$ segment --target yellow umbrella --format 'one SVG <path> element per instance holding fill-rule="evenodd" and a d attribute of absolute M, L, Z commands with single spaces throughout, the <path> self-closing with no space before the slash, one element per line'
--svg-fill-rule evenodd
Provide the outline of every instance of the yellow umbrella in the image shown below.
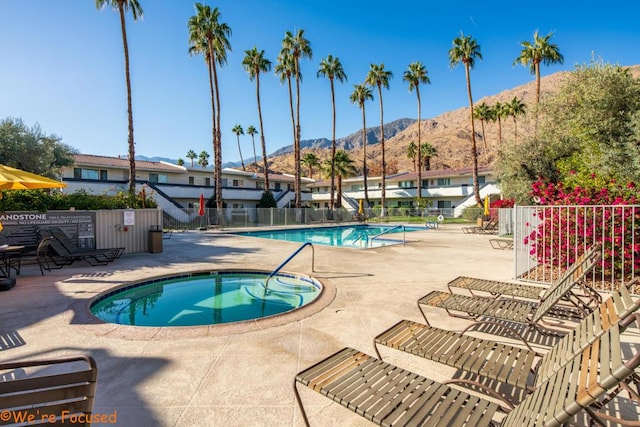
<path fill-rule="evenodd" d="M 363 205 L 363 201 L 361 200 L 359 200 L 359 207 L 358 212 L 359 214 L 363 214 L 364 212 Z"/>
<path fill-rule="evenodd" d="M 489 197 L 490 196 L 486 195 L 484 201 L 484 213 L 485 217 L 488 217 L 490 215 L 489 206 L 490 206 Z"/>
<path fill-rule="evenodd" d="M 52 179 L 3 165 L 0 164 L 0 190 L 40 189 L 53 188 L 62 188 L 67 186 L 66 184 Z"/>

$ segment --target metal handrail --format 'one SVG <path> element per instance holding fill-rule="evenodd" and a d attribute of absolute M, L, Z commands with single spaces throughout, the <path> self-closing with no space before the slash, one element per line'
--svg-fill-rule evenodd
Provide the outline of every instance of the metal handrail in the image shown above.
<path fill-rule="evenodd" d="M 360 239 L 364 238 L 366 242 L 365 245 L 365 247 L 369 246 L 369 236 L 366 232 L 362 232 L 353 242 L 354 247 L 355 245 Z"/>
<path fill-rule="evenodd" d="M 315 250 L 311 242 L 307 242 L 302 245 L 295 251 L 284 261 L 270 273 L 265 282 L 265 293 L 268 289 L 268 284 L 270 279 L 275 275 L 289 262 L 301 251 L 306 247 L 310 246 L 312 250 L 312 264 L 311 271 L 314 272 L 315 256 Z"/>
<path fill-rule="evenodd" d="M 406 243 L 406 229 L 405 225 L 397 225 L 372 237 L 369 241 L 371 245 L 375 239 L 396 229 L 401 228 L 402 228 L 403 232 L 403 245 L 407 244 Z"/>

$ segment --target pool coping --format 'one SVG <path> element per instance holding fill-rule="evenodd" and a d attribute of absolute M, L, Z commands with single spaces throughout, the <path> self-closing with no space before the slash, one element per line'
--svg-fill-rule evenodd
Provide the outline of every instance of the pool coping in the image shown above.
<path fill-rule="evenodd" d="M 285 313 L 270 316 L 264 318 L 212 325 L 188 326 L 171 326 L 157 327 L 122 325 L 103 321 L 95 316 L 91 311 L 91 307 L 102 295 L 120 288 L 124 288 L 139 281 L 133 281 L 114 286 L 93 297 L 73 303 L 69 308 L 73 313 L 72 323 L 98 336 L 131 340 L 172 340 L 180 338 L 214 337 L 245 333 L 283 325 L 299 321 L 320 312 L 331 304 L 335 298 L 337 292 L 336 288 L 329 279 L 320 279 L 310 274 L 304 274 L 282 270 L 283 274 L 310 278 L 319 283 L 322 287 L 319 295 L 311 302 L 303 306 Z M 256 272 L 256 269 L 232 268 L 234 269 L 218 269 L 214 271 Z M 164 277 L 175 277 L 174 273 L 160 276 L 153 278 L 158 279 Z M 184 274 L 201 272 L 205 270 L 195 270 Z"/>

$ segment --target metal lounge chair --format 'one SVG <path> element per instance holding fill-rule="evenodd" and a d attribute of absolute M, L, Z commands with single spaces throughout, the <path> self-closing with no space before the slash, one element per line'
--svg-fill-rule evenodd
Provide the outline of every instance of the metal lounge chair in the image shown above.
<path fill-rule="evenodd" d="M 555 283 L 546 290 L 537 302 L 527 301 L 516 299 L 496 299 L 462 295 L 439 291 L 433 291 L 418 300 L 418 307 L 426 321 L 428 321 L 422 307 L 424 305 L 445 309 L 450 316 L 461 317 L 476 320 L 483 317 L 525 324 L 543 333 L 554 334 L 553 330 L 542 326 L 541 323 L 547 323 L 544 319 L 550 316 L 560 317 L 578 321 L 592 311 L 583 301 L 572 292 L 577 282 L 583 279 L 586 274 L 593 268 L 600 258 L 600 253 L 596 253 L 589 257 L 584 267 L 571 274 L 565 274 Z M 558 304 L 562 301 L 567 302 L 572 305 Z"/>
<path fill-rule="evenodd" d="M 0 420 L 0 425 L 28 425 L 23 421 L 28 421 L 30 417 L 44 425 L 90 425 L 96 387 L 98 370 L 94 359 L 89 356 L 76 356 L 56 359 L 0 363 L 0 406 L 3 416 Z"/>
<path fill-rule="evenodd" d="M 544 355 L 534 351 L 524 339 L 525 348 L 511 345 L 466 334 L 468 328 L 460 332 L 454 332 L 407 320 L 403 320 L 375 337 L 374 346 L 378 358 L 382 359 L 377 345 L 383 345 L 453 367 L 460 370 L 504 383 L 530 392 L 534 390 L 552 374 L 610 329 L 621 324 L 624 329 L 638 316 L 637 312 L 640 307 L 640 299 L 633 299 L 627 287 L 621 287 L 558 342 Z M 483 388 L 483 384 L 476 381 L 460 380 L 452 380 L 452 382 L 468 382 L 479 388 Z"/>
<path fill-rule="evenodd" d="M 71 253 L 77 254 L 90 253 L 97 258 L 107 260 L 114 260 L 120 257 L 124 253 L 125 247 L 98 249 L 87 249 L 78 247 L 75 241 L 71 240 L 59 227 L 50 227 L 47 231 L 57 240 L 63 245 L 65 249 Z"/>
<path fill-rule="evenodd" d="M 112 262 L 120 256 L 125 248 L 99 249 L 77 249 L 73 251 L 63 244 L 63 240 L 58 237 L 50 230 L 40 230 L 40 234 L 43 238 L 50 237 L 49 244 L 49 250 L 54 252 L 58 262 L 53 263 L 61 266 L 70 264 L 76 261 L 84 261 L 93 266 L 100 265 L 106 265 Z"/>
<path fill-rule="evenodd" d="M 481 226 L 477 226 L 463 227 L 462 230 L 465 234 L 493 234 L 497 233 L 499 224 L 498 219 L 492 218 Z"/>
<path fill-rule="evenodd" d="M 561 426 L 583 410 L 598 420 L 598 413 L 588 407 L 617 392 L 619 384 L 634 376 L 634 371 L 640 364 L 640 353 L 635 352 L 627 359 L 628 353 L 621 350 L 620 330 L 614 327 L 580 352 L 560 369 L 552 374 L 499 422 L 493 419 L 500 407 L 497 403 L 458 390 L 382 361 L 352 348 L 345 348 L 298 374 L 294 381 L 294 392 L 305 423 L 309 423 L 297 386 L 303 384 L 380 426 L 417 426 L 421 425 L 440 426 L 478 426 L 499 425 L 504 427 L 545 426 Z"/>
<path fill-rule="evenodd" d="M 533 285 L 518 283 L 514 283 L 483 279 L 461 276 L 448 283 L 448 289 L 453 294 L 453 288 L 466 289 L 474 296 L 474 291 L 483 292 L 497 297 L 505 295 L 536 300 L 542 298 L 545 292 L 559 282 L 572 275 L 575 277 L 581 276 L 585 268 L 592 268 L 591 264 L 593 260 L 601 251 L 602 247 L 600 243 L 596 243 L 590 247 L 583 253 L 577 257 L 575 261 L 568 267 L 556 281 L 549 286 Z M 586 285 L 580 280 L 576 280 L 576 283 L 580 284 L 584 295 L 591 302 L 600 303 L 601 299 L 598 293 Z"/>

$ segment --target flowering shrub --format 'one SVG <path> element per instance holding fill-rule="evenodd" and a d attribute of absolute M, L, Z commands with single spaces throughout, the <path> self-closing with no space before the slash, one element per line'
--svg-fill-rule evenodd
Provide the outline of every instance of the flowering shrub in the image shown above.
<path fill-rule="evenodd" d="M 635 182 L 619 183 L 614 180 L 605 181 L 592 174 L 588 180 L 582 180 L 582 185 L 566 185 L 562 183 L 555 184 L 536 181 L 532 187 L 532 197 L 542 205 L 536 215 L 541 221 L 523 242 L 531 245 L 531 255 L 536 256 L 539 263 L 550 265 L 568 265 L 589 246 L 595 242 L 601 242 L 603 246 L 603 261 L 597 272 L 610 281 L 627 280 L 640 273 L 640 207 L 634 204 L 638 203 L 638 193 Z"/>
<path fill-rule="evenodd" d="M 490 204 L 490 208 L 512 208 L 515 204 L 515 203 L 514 199 L 499 199 L 501 200 L 492 201 Z"/>

